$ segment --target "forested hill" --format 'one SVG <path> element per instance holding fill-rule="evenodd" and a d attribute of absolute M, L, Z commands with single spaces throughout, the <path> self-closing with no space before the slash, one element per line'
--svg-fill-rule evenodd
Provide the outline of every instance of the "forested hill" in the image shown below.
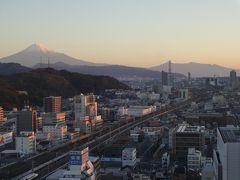
<path fill-rule="evenodd" d="M 105 76 L 99 76 L 82 74 L 69 72 L 64 70 L 59 71 L 52 69 L 38 69 L 28 72 L 20 73 L 12 75 L 5 75 L 0 76 L 0 105 L 8 109 L 14 107 L 21 107 L 24 103 L 24 101 L 29 101 L 30 105 L 42 105 L 43 97 L 53 95 L 59 95 L 63 97 L 72 97 L 77 94 L 82 93 L 98 93 L 106 89 L 128 89 L 130 88 L 126 85 L 111 77 Z M 18 91 L 26 91 L 29 95 L 19 94 Z"/>

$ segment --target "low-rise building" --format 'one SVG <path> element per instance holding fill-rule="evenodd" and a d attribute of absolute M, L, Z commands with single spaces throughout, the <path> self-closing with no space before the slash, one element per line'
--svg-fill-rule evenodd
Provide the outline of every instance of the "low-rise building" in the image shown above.
<path fill-rule="evenodd" d="M 189 148 L 188 151 L 187 160 L 187 164 L 188 170 L 200 171 L 201 169 L 201 160 L 202 156 L 200 151 L 199 151 L 194 148 Z"/>
<path fill-rule="evenodd" d="M 13 132 L 0 132 L 0 147 L 13 142 Z"/>
<path fill-rule="evenodd" d="M 180 99 L 186 100 L 189 99 L 189 90 L 187 89 L 180 89 L 179 91 L 180 95 Z"/>
<path fill-rule="evenodd" d="M 58 139 L 63 140 L 67 133 L 67 126 L 65 120 L 65 113 L 59 113 L 52 112 L 48 113 L 42 114 L 43 121 L 42 122 L 43 126 L 42 127 L 42 132 L 44 137 L 47 137 L 48 140 L 56 140 Z"/>
<path fill-rule="evenodd" d="M 56 140 L 58 139 L 63 140 L 67 133 L 67 126 L 65 125 L 47 125 L 43 126 L 43 134 L 45 138 L 46 136 L 48 140 Z"/>
<path fill-rule="evenodd" d="M 169 153 L 165 152 L 162 156 L 161 160 L 162 168 L 164 171 L 167 171 L 169 167 L 170 163 L 170 157 Z"/>
<path fill-rule="evenodd" d="M 132 179 L 135 180 L 151 180 L 151 176 L 145 174 L 137 173 L 133 173 L 132 175 Z"/>
<path fill-rule="evenodd" d="M 137 161 L 136 160 L 136 148 L 124 148 L 122 152 L 122 167 L 128 166 L 133 167 L 135 166 Z"/>
<path fill-rule="evenodd" d="M 154 106 L 130 106 L 128 109 L 128 114 L 129 116 L 138 117 L 151 113 L 155 111 L 156 111 L 156 107 Z"/>
<path fill-rule="evenodd" d="M 63 173 L 63 178 L 62 176 L 59 180 L 81 180 L 95 180 L 96 178 L 96 176 L 94 168 L 98 166 L 98 162 L 94 162 L 96 163 L 94 167 L 93 163 L 89 160 L 89 152 L 88 148 L 86 148 L 81 151 L 71 151 L 69 154 L 69 158 L 70 160 L 69 165 L 69 170 L 65 170 Z"/>
<path fill-rule="evenodd" d="M 211 164 L 206 164 L 203 168 L 202 173 L 201 171 L 202 175 L 202 178 L 200 179 L 205 180 L 217 180 L 215 178 L 213 165 Z"/>

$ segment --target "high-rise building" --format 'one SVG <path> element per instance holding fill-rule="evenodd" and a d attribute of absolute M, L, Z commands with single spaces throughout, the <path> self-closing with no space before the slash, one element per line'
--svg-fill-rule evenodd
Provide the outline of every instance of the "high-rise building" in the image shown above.
<path fill-rule="evenodd" d="M 0 132 L 4 131 L 3 130 L 3 126 L 4 114 L 3 108 L 0 106 Z"/>
<path fill-rule="evenodd" d="M 188 81 L 192 80 L 191 79 L 191 74 L 192 73 L 188 72 Z"/>
<path fill-rule="evenodd" d="M 164 71 L 162 71 L 161 74 L 162 78 L 161 76 L 162 80 L 162 86 L 168 86 L 168 73 Z"/>
<path fill-rule="evenodd" d="M 215 175 L 215 179 L 220 180 L 239 180 L 240 174 L 240 128 L 232 127 L 221 127 L 217 129 L 217 148 L 218 149 L 214 150 L 213 157 L 213 164 Z"/>
<path fill-rule="evenodd" d="M 180 124 L 182 125 L 178 125 L 174 130 L 170 131 L 171 133 L 172 134 L 168 137 L 173 139 L 169 142 L 173 143 L 171 145 L 173 154 L 177 160 L 181 161 L 186 163 L 187 161 L 188 149 L 190 148 L 194 148 L 198 150 L 202 153 L 204 152 L 205 138 L 205 128 L 201 126 L 191 126 L 187 124 Z"/>
<path fill-rule="evenodd" d="M 172 72 L 172 64 L 170 59 L 169 64 L 168 77 L 168 85 L 170 86 L 174 86 L 174 74 Z"/>
<path fill-rule="evenodd" d="M 92 94 L 85 95 L 81 94 L 79 95 L 74 97 L 74 105 L 75 121 L 74 125 L 75 129 L 79 131 L 81 130 L 85 132 L 91 132 L 92 128 L 97 127 L 95 126 L 102 123 L 102 118 L 97 113 L 97 107 L 96 96 Z"/>
<path fill-rule="evenodd" d="M 57 113 L 61 112 L 61 96 L 48 96 L 50 97 L 45 97 L 44 100 L 44 110 L 46 113 L 49 112 L 53 112 Z"/>
<path fill-rule="evenodd" d="M 32 108 L 26 107 L 28 108 L 24 109 L 23 110 L 18 112 L 17 117 L 17 125 L 16 123 L 17 134 L 20 134 L 21 131 L 34 132 L 36 132 L 37 115 L 37 113 L 36 111 L 31 109 Z"/>
<path fill-rule="evenodd" d="M 237 76 L 236 71 L 232 70 L 230 73 L 230 86 L 233 87 L 236 85 L 237 81 Z"/>

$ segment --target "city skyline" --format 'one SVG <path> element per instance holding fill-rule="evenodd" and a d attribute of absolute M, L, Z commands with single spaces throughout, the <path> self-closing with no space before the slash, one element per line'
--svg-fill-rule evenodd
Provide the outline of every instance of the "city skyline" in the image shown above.
<path fill-rule="evenodd" d="M 240 17 L 240 0 L 227 1 L 223 0 L 203 1 L 195 1 L 186 0 L 179 2 L 175 0 L 165 1 L 121 1 L 115 2 L 107 0 L 101 1 L 80 1 L 76 2 L 56 1 L 27 1 L 24 3 L 16 1 L 5 1 L 0 2 L 0 19 L 2 26 L 0 37 L 4 45 L 0 49 L 0 58 L 5 57 L 19 51 L 33 43 L 42 43 L 54 50 L 68 54 L 76 58 L 98 63 L 116 64 L 132 66 L 149 67 L 161 64 L 170 59 L 174 62 L 179 63 L 195 62 L 202 63 L 216 64 L 232 68 L 239 68 L 238 59 L 240 58 L 238 45 L 240 41 L 238 34 L 240 27 L 239 19 Z"/>
<path fill-rule="evenodd" d="M 240 180 L 240 68 L 240 35 L 240 0 L 117 0 L 80 0 L 76 1 L 64 0 L 0 0 L 1 39 L 0 54 L 0 180 L 16 179 L 95 180 L 122 179 L 143 180 L 167 179 L 224 180 Z"/>

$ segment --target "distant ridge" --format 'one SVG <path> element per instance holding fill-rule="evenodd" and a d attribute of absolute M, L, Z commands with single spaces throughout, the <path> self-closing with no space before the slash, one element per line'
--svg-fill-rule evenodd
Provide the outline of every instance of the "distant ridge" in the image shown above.
<path fill-rule="evenodd" d="M 0 58 L 0 62 L 6 63 L 15 62 L 13 63 L 18 63 L 24 66 L 31 67 L 39 63 L 48 63 L 48 59 L 51 63 L 61 62 L 66 63 L 72 65 L 86 65 L 97 66 L 106 65 L 108 64 L 94 63 L 74 58 L 67 55 L 66 54 L 57 52 L 48 48 L 42 44 L 33 44 L 18 53 L 6 57 Z"/>
<path fill-rule="evenodd" d="M 188 62 L 190 63 L 172 63 L 172 71 L 177 73 L 181 73 L 182 74 L 187 75 L 188 72 L 190 72 L 192 77 L 211 77 L 216 76 L 220 77 L 229 76 L 229 74 L 232 69 L 230 68 L 228 68 L 214 64 L 203 64 L 192 62 Z M 165 63 L 158 66 L 155 66 L 150 68 L 151 70 L 160 71 L 164 70 L 167 71 L 168 64 L 166 63 Z M 240 76 L 240 70 L 236 69 L 237 72 Z"/>
<path fill-rule="evenodd" d="M 0 74 L 5 75 L 9 75 L 18 73 L 27 72 L 31 70 L 32 70 L 32 69 L 21 65 L 17 63 L 0 63 Z"/>
<path fill-rule="evenodd" d="M 76 72 L 85 74 L 102 75 L 106 75 L 114 77 L 119 79 L 123 78 L 134 78 L 157 79 L 161 78 L 161 74 L 159 72 L 163 71 L 168 71 L 168 64 L 164 63 L 160 65 L 149 68 L 145 68 L 131 67 L 119 65 L 113 65 L 101 63 L 95 63 L 82 60 L 71 57 L 63 53 L 57 52 L 41 44 L 36 43 L 29 46 L 23 50 L 15 54 L 6 57 L 0 58 L 0 62 L 5 63 L 15 63 L 19 64 L 28 68 L 45 68 L 49 66 L 55 69 L 60 70 L 64 69 L 72 72 Z M 192 77 L 198 77 L 229 76 L 229 72 L 233 69 L 221 66 L 214 64 L 203 64 L 192 62 L 187 63 L 172 63 L 172 72 L 176 74 L 176 76 L 181 78 L 187 75 L 188 72 L 190 72 Z M 14 69 L 12 66 L 12 70 L 8 73 L 7 73 L 5 69 L 0 70 L 0 74 L 9 74 L 14 73 Z M 20 69 L 20 67 L 16 68 L 16 72 L 24 72 L 28 70 L 25 68 Z M 240 74 L 240 70 L 236 70 L 238 74 Z"/>
<path fill-rule="evenodd" d="M 161 73 L 159 72 L 144 68 L 132 67 L 118 65 L 98 66 L 75 66 L 60 62 L 56 62 L 58 63 L 50 64 L 50 67 L 59 70 L 67 70 L 71 72 L 76 72 L 84 74 L 101 75 L 110 76 L 119 79 L 128 79 L 132 78 L 141 79 L 161 79 Z M 38 64 L 33 67 L 34 68 L 45 68 L 49 65 L 47 64 Z M 185 78 L 185 76 L 181 74 L 176 74 L 175 77 L 180 78 Z"/>

